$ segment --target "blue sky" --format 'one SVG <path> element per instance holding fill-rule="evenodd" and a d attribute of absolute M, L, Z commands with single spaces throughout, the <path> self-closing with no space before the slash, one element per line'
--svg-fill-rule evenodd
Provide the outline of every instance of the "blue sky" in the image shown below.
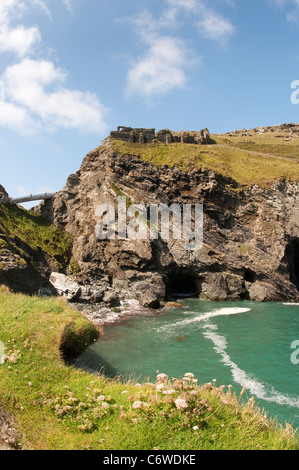
<path fill-rule="evenodd" d="M 207 126 L 212 134 L 265 125 L 273 125 L 285 122 L 299 122 L 299 106 L 291 103 L 291 83 L 299 78 L 299 0 L 108 0 L 0 0 L 0 182 L 13 197 L 43 191 L 57 191 L 63 187 L 69 174 L 78 169 L 85 154 L 100 144 L 110 131 L 120 125 L 177 130 L 198 130 Z"/>

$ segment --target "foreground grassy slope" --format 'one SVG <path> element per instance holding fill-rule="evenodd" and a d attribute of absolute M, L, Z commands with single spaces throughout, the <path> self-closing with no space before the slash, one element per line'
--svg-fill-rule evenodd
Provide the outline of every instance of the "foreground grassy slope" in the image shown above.
<path fill-rule="evenodd" d="M 114 150 L 121 154 L 129 154 L 138 155 L 146 161 L 156 166 L 166 165 L 171 166 L 175 164 L 183 170 L 193 167 L 204 168 L 211 170 L 235 180 L 239 186 L 245 188 L 255 184 L 266 187 L 273 182 L 284 178 L 293 181 L 299 181 L 299 137 L 294 136 L 290 139 L 288 130 L 277 130 L 273 132 L 269 131 L 262 134 L 251 132 L 243 134 L 242 131 L 231 134 L 211 135 L 217 145 L 202 146 L 187 144 L 174 144 L 166 145 L 159 143 L 143 145 L 117 141 L 112 142 Z"/>
<path fill-rule="evenodd" d="M 290 426 L 284 428 L 270 421 L 256 409 L 253 400 L 242 406 L 229 387 L 217 387 L 212 384 L 199 385 L 190 373 L 182 380 L 170 380 L 161 374 L 156 384 L 122 383 L 116 380 L 112 381 L 98 375 L 93 375 L 65 364 L 62 351 L 72 351 L 77 354 L 88 344 L 96 339 L 97 333 L 94 327 L 77 312 L 72 311 L 61 299 L 44 299 L 15 294 L 2 287 L 0 291 L 0 340 L 4 342 L 6 358 L 4 364 L 0 366 L 0 405 L 15 416 L 16 426 L 22 434 L 20 444 L 23 449 L 165 449 L 296 449 L 296 437 Z"/>

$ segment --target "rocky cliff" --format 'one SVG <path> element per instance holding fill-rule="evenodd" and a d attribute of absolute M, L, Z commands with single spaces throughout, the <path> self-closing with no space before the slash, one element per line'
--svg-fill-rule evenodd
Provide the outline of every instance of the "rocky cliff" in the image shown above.
<path fill-rule="evenodd" d="M 90 152 L 84 159 L 80 169 L 69 177 L 64 188 L 52 200 L 43 202 L 37 209 L 39 214 L 51 220 L 55 225 L 63 227 L 73 238 L 72 256 L 78 261 L 78 272 L 74 278 L 81 286 L 82 298 L 98 301 L 104 300 L 116 305 L 123 298 L 137 298 L 142 306 L 159 307 L 160 300 L 188 292 L 207 300 L 231 300 L 248 299 L 262 301 L 299 300 L 299 187 L 297 182 L 277 179 L 264 187 L 255 184 L 241 188 L 236 181 L 200 166 L 191 166 L 187 169 L 164 165 L 159 167 L 147 162 L 137 153 L 117 152 L 108 138 L 105 144 Z M 204 214 L 204 236 L 202 249 L 186 252 L 184 240 L 149 239 L 145 240 L 118 239 L 98 240 L 95 230 L 99 220 L 96 211 L 99 204 L 109 204 L 117 207 L 118 196 L 127 196 L 127 205 L 142 204 L 203 204 Z"/>

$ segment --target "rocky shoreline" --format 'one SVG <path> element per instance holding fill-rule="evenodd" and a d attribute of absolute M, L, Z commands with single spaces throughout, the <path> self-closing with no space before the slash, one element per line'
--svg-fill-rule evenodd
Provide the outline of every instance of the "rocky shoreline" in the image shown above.
<path fill-rule="evenodd" d="M 156 315 L 162 311 L 162 309 L 158 311 L 140 306 L 139 302 L 135 299 L 132 299 L 125 302 L 121 302 L 119 306 L 113 308 L 99 304 L 81 303 L 71 302 L 70 306 L 81 313 L 98 328 L 101 328 L 110 325 L 114 325 L 134 316 L 143 316 Z"/>

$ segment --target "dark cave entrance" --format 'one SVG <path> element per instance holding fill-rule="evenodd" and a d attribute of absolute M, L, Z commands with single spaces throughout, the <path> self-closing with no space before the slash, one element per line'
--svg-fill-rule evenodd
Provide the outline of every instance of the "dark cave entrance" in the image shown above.
<path fill-rule="evenodd" d="M 195 278 L 191 276 L 187 275 L 181 275 L 183 274 L 177 276 L 169 278 L 168 289 L 168 296 L 173 299 L 186 298 L 194 298 L 198 297 L 199 292 L 195 282 Z"/>
<path fill-rule="evenodd" d="M 293 259 L 293 263 L 294 277 L 295 279 L 294 280 L 296 284 L 298 289 L 299 289 L 299 238 L 297 238 L 292 240 L 293 250 L 293 255 L 294 253 Z"/>
<path fill-rule="evenodd" d="M 249 269 L 245 271 L 244 276 L 244 281 L 248 282 L 253 283 L 256 281 L 256 274 L 254 272 Z"/>
<path fill-rule="evenodd" d="M 288 267 L 289 271 L 290 281 L 295 284 L 298 290 L 299 290 L 299 238 L 295 237 L 297 238 L 291 238 L 286 248 L 286 258 L 288 263 Z"/>

